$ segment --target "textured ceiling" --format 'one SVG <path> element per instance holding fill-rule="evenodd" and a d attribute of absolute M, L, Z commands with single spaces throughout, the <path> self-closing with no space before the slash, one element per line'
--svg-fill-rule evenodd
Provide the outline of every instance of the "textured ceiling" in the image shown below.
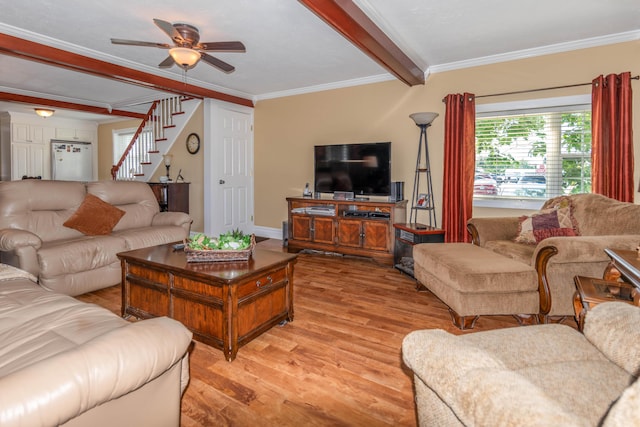
<path fill-rule="evenodd" d="M 394 78 L 389 72 L 359 50 L 300 3 L 292 0 L 192 0 L 185 2 L 157 0 L 152 3 L 140 0 L 81 1 L 73 0 L 34 0 L 26 2 L 0 0 L 0 32 L 47 45 L 177 80 L 185 79 L 180 69 L 159 70 L 156 65 L 167 57 L 167 50 L 110 44 L 110 37 L 166 43 L 171 40 L 153 24 L 152 18 L 188 23 L 199 28 L 202 41 L 241 40 L 248 52 L 214 54 L 237 68 L 233 74 L 225 74 L 202 62 L 187 73 L 187 81 L 191 84 L 249 99 L 260 99 L 305 91 Z M 531 0 L 512 2 L 497 0 L 470 1 L 466 0 L 354 0 L 358 5 L 425 73 L 543 53 L 640 38 L 640 2 L 636 0 Z M 157 97 L 158 93 L 149 89 L 125 84 L 0 54 L 0 91 L 25 94 L 87 104 L 121 108 Z M 0 104 L 0 111 L 8 108 Z"/>

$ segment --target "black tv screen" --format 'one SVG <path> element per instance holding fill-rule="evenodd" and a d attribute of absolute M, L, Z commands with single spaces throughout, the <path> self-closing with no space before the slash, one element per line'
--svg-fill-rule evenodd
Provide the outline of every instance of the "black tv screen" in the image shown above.
<path fill-rule="evenodd" d="M 379 142 L 377 143 L 363 143 L 328 145 L 318 145 L 314 147 L 315 167 L 315 193 L 332 193 L 338 191 L 352 192 L 356 195 L 389 196 L 391 184 L 391 142 Z"/>

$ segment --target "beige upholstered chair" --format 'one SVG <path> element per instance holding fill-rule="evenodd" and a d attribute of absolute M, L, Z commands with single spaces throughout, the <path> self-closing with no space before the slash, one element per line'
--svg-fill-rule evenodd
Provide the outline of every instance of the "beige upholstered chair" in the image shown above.
<path fill-rule="evenodd" d="M 424 330 L 412 332 L 405 337 L 402 348 L 404 362 L 414 373 L 415 395 L 420 426 L 564 426 L 640 426 L 640 383 L 637 379 L 640 369 L 640 308 L 621 302 L 599 304 L 586 314 L 584 335 L 569 326 L 558 324 L 535 325 L 480 332 L 456 336 L 441 330 Z"/>

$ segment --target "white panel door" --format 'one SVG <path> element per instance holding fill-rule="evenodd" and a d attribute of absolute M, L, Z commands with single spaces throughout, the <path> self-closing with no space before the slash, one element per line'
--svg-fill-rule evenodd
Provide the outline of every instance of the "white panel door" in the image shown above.
<path fill-rule="evenodd" d="M 210 129 L 211 140 L 210 151 L 205 143 L 205 233 L 213 236 L 232 230 L 239 229 L 248 234 L 254 230 L 253 206 L 253 110 L 209 100 L 205 104 L 205 135 Z"/>

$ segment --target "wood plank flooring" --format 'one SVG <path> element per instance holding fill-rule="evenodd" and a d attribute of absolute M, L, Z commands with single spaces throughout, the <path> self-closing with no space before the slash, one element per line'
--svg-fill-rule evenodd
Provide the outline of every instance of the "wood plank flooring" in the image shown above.
<path fill-rule="evenodd" d="M 182 427 L 210 426 L 416 426 L 411 373 L 402 363 L 401 346 L 403 337 L 412 330 L 439 328 L 458 334 L 463 333 L 453 326 L 445 305 L 429 292 L 416 292 L 414 280 L 392 268 L 364 259 L 331 255 L 300 253 L 294 272 L 294 321 L 282 326 L 276 326 L 240 349 L 234 362 L 226 362 L 221 351 L 197 342 L 190 356 L 190 383 L 182 399 Z M 97 303 L 120 315 L 120 287 L 116 286 L 81 296 L 81 300 Z M 474 331 L 519 326 L 512 316 L 480 317 Z M 282 250 L 280 240 L 266 240 L 258 245 L 274 250 Z"/>

